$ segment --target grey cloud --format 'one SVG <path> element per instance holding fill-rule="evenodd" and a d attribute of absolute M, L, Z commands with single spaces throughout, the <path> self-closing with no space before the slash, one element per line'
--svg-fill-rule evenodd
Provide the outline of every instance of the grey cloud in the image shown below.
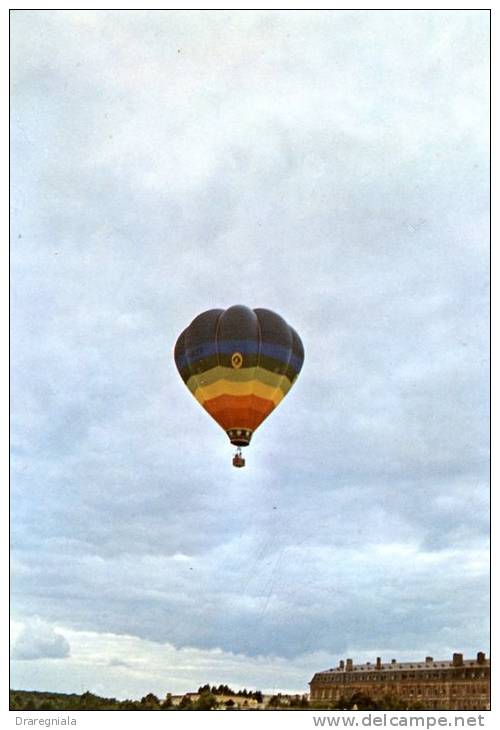
<path fill-rule="evenodd" d="M 32 620 L 21 632 L 12 646 L 12 658 L 18 660 L 62 659 L 70 656 L 70 645 L 64 636 L 49 626 L 38 620 Z"/>

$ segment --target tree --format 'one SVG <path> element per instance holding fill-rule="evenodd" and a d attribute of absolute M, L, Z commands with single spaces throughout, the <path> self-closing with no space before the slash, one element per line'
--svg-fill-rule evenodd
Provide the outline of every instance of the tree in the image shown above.
<path fill-rule="evenodd" d="M 132 700 L 128 699 L 127 699 L 123 701 L 122 701 L 119 706 L 120 710 L 125 711 L 136 711 L 139 709 L 140 705 L 136 702 Z"/>
<path fill-rule="evenodd" d="M 214 694 L 210 692 L 205 692 L 200 695 L 199 699 L 195 702 L 195 709 L 205 711 L 212 710 L 217 704 L 217 700 Z"/>
<path fill-rule="evenodd" d="M 23 705 L 22 699 L 16 694 L 11 692 L 10 695 L 10 699 L 9 706 L 10 710 L 18 710 L 22 709 Z"/>
<path fill-rule="evenodd" d="M 85 691 L 80 697 L 79 704 L 81 709 L 88 710 L 97 709 L 99 702 L 100 698 L 95 695 L 89 691 Z"/>
<path fill-rule="evenodd" d="M 141 698 L 141 704 L 149 709 L 158 709 L 160 705 L 160 701 L 156 695 L 152 693 L 148 693 L 147 695 Z"/>
<path fill-rule="evenodd" d="M 173 704 L 172 697 L 171 693 L 167 693 L 166 699 L 163 702 L 161 706 L 162 709 L 165 710 L 172 708 Z"/>
<path fill-rule="evenodd" d="M 369 696 L 361 692 L 356 692 L 351 698 L 349 704 L 352 709 L 355 704 L 358 710 L 375 710 L 379 709 L 379 704 Z"/>
<path fill-rule="evenodd" d="M 407 704 L 401 699 L 396 695 L 387 693 L 378 701 L 379 709 L 388 710 L 407 710 Z"/>
<path fill-rule="evenodd" d="M 53 700 L 47 699 L 43 701 L 42 702 L 38 709 L 41 710 L 54 710 L 57 708 L 56 707 Z"/>
<path fill-rule="evenodd" d="M 178 706 L 180 710 L 189 710 L 193 709 L 193 703 L 190 696 L 188 695 L 184 695 L 181 699 L 179 706 Z"/>

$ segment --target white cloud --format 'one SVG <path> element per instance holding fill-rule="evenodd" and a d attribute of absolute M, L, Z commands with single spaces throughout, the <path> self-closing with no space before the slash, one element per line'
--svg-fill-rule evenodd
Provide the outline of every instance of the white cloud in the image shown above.
<path fill-rule="evenodd" d="M 39 619 L 32 619 L 28 623 L 18 634 L 12 645 L 12 659 L 18 660 L 64 659 L 70 655 L 70 645 L 64 635 L 58 632 L 52 627 Z"/>

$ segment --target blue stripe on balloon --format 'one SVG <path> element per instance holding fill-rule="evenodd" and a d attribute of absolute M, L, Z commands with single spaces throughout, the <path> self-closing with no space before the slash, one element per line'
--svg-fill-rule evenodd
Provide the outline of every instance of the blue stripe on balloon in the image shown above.
<path fill-rule="evenodd" d="M 291 354 L 289 348 L 265 342 L 260 343 L 253 340 L 222 340 L 217 343 L 213 342 L 207 342 L 187 350 L 181 355 L 176 360 L 178 368 L 182 369 L 190 362 L 192 363 L 196 361 L 213 355 L 219 352 L 223 354 L 231 354 L 235 352 L 239 352 L 243 355 L 251 355 L 256 354 L 260 351 L 263 355 L 279 361 L 286 365 L 288 362 L 296 372 L 299 372 L 303 363 L 303 359 Z"/>

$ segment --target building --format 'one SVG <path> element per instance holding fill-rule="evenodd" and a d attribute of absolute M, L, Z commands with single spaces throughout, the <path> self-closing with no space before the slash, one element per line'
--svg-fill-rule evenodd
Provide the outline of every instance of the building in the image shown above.
<path fill-rule="evenodd" d="M 217 706 L 213 709 L 222 710 L 233 709 L 244 710 L 285 709 L 300 706 L 304 701 L 307 705 L 307 695 L 292 695 L 279 693 L 275 695 L 267 694 L 262 696 L 262 701 L 260 702 L 254 697 L 245 696 L 240 694 L 221 694 L 217 692 L 215 695 L 217 702 Z M 167 694 L 166 700 L 171 702 L 174 707 L 179 706 L 182 701 L 188 701 L 195 702 L 200 699 L 201 694 L 197 692 L 188 692 L 183 695 L 177 695 Z"/>
<path fill-rule="evenodd" d="M 310 700 L 313 705 L 335 704 L 343 701 L 350 702 L 355 695 L 365 695 L 376 701 L 386 696 L 390 696 L 412 707 L 419 704 L 422 709 L 435 710 L 490 710 L 490 662 L 483 652 L 478 652 L 476 659 L 464 660 L 462 654 L 454 653 L 452 660 L 436 660 L 427 656 L 424 662 L 408 662 L 400 663 L 393 659 L 388 663 L 382 663 L 379 657 L 374 665 L 370 663 L 354 665 L 352 659 L 341 660 L 338 666 L 315 674 L 310 683 Z"/>

